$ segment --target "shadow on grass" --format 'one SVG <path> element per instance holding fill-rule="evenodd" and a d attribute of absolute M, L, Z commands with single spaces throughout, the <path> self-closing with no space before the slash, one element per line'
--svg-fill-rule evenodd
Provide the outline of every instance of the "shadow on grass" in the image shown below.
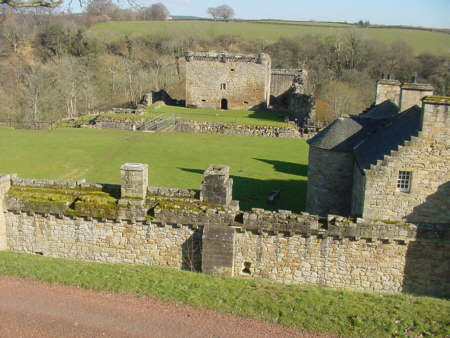
<path fill-rule="evenodd" d="M 303 211 L 305 207 L 306 191 L 306 180 L 263 180 L 239 176 L 231 175 L 233 179 L 233 199 L 240 201 L 240 206 L 241 210 L 251 210 L 251 208 L 261 208 L 269 210 L 277 210 L 281 209 L 290 210 L 294 212 L 298 212 Z M 267 196 L 276 190 L 281 190 L 280 197 L 271 203 L 267 201 Z M 197 174 L 203 175 L 205 169 L 179 168 L 180 170 Z"/>
<path fill-rule="evenodd" d="M 254 158 L 256 160 L 269 164 L 273 165 L 274 170 L 280 172 L 293 175 L 303 176 L 307 176 L 307 170 L 308 166 L 306 165 L 290 162 L 281 161 L 273 160 L 268 160 L 264 159 Z"/>
<path fill-rule="evenodd" d="M 248 115 L 248 118 L 260 119 L 261 120 L 271 121 L 280 122 L 284 122 L 287 115 L 284 113 L 280 112 L 272 111 L 256 108 L 251 108 L 252 113 Z"/>

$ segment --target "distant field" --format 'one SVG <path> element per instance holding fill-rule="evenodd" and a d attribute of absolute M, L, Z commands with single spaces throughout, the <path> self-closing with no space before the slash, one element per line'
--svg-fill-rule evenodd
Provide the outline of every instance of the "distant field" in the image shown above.
<path fill-rule="evenodd" d="M 150 133 L 115 130 L 87 129 L 58 129 L 51 131 L 14 130 L 7 128 L 0 128 L 0 173 L 17 173 L 23 177 L 72 180 L 86 178 L 88 182 L 120 183 L 119 166 L 126 162 L 140 162 L 149 164 L 149 185 L 157 186 L 191 188 L 199 189 L 203 172 L 210 164 L 229 164 L 234 180 L 233 198 L 240 200 L 242 208 L 247 209 L 254 207 L 273 209 L 303 210 L 305 201 L 308 149 L 305 140 L 295 139 L 278 139 L 274 138 L 171 133 Z M 273 206 L 266 203 L 266 196 L 276 189 L 282 189 L 281 198 Z"/>
<path fill-rule="evenodd" d="M 190 20 L 188 21 L 143 21 L 139 22 L 113 21 L 97 24 L 91 27 L 90 33 L 102 40 L 108 41 L 124 35 L 135 36 L 150 34 L 154 35 L 181 38 L 187 38 L 191 37 L 209 39 L 224 35 L 235 35 L 251 40 L 259 40 L 276 41 L 281 37 L 295 38 L 304 35 L 313 35 L 326 36 L 340 34 L 344 34 L 350 30 L 355 30 L 364 36 L 382 41 L 389 45 L 394 41 L 402 40 L 412 45 L 417 55 L 426 51 L 435 54 L 445 54 L 450 53 L 450 34 L 410 29 L 390 28 L 356 28 L 352 25 L 314 22 L 276 22 L 264 21 L 264 23 L 252 22 L 219 22 Z"/>

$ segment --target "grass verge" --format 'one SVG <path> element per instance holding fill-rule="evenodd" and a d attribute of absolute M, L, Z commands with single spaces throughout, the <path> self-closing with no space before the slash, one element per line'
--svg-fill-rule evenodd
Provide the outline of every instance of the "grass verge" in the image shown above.
<path fill-rule="evenodd" d="M 450 315 L 450 301 L 442 299 L 401 294 L 395 295 L 385 295 L 338 290 L 309 286 L 289 285 L 249 279 L 211 276 L 159 267 L 116 264 L 107 264 L 52 258 L 12 252 L 0 252 L 0 274 L 80 287 L 90 290 L 103 290 L 119 293 L 129 293 L 176 302 L 273 322 L 310 331 L 332 333 L 348 336 L 448 336 L 450 332 L 448 322 Z"/>

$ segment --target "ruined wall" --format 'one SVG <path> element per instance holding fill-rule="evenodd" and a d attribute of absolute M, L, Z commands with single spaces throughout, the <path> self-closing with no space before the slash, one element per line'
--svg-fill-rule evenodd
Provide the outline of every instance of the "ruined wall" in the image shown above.
<path fill-rule="evenodd" d="M 450 223 L 450 170 L 450 144 L 448 132 L 450 127 L 448 105 L 428 103 L 424 102 L 423 128 L 418 137 L 414 137 L 397 151 L 393 151 L 375 166 L 365 172 L 366 176 L 366 186 L 363 217 L 369 219 L 381 219 L 398 220 L 405 219 L 409 222 L 426 223 Z M 410 192 L 402 192 L 397 190 L 397 182 L 399 171 L 408 171 L 412 173 Z"/>
<path fill-rule="evenodd" d="M 351 209 L 351 199 L 353 179 L 353 166 L 354 162 L 352 153 L 337 152 L 326 150 L 311 146 L 309 152 L 306 211 L 312 214 L 323 215 L 331 214 L 348 215 Z"/>
<path fill-rule="evenodd" d="M 387 100 L 390 100 L 399 106 L 400 106 L 400 101 L 401 83 L 396 80 L 383 80 L 385 79 L 377 81 L 376 95 L 375 104 L 379 104 Z"/>
<path fill-rule="evenodd" d="M 186 107 L 222 109 L 222 100 L 226 100 L 228 109 L 248 109 L 262 104 L 268 106 L 270 99 L 270 81 L 271 63 L 270 58 L 267 54 L 251 55 L 238 55 L 207 53 L 186 53 Z"/>
<path fill-rule="evenodd" d="M 270 137 L 291 138 L 301 138 L 302 136 L 297 128 L 293 125 L 287 125 L 287 127 L 280 127 L 265 125 L 266 126 L 248 125 L 242 125 L 222 123 L 202 122 L 186 120 L 177 120 L 174 131 L 178 132 L 193 133 L 199 133 L 212 134 L 227 135 L 250 136 Z"/>
<path fill-rule="evenodd" d="M 271 74 L 271 81 L 270 94 L 275 97 L 277 97 L 285 93 L 289 90 L 296 79 L 302 78 L 306 84 L 306 72 L 302 71 L 302 69 L 272 69 Z"/>

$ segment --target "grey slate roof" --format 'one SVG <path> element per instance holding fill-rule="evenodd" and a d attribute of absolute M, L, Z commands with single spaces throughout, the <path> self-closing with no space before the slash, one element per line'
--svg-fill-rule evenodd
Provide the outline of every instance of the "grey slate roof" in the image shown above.
<path fill-rule="evenodd" d="M 383 102 L 370 108 L 366 111 L 358 116 L 364 118 L 379 119 L 389 119 L 396 115 L 397 115 L 400 110 L 400 109 L 395 103 L 390 100 L 387 100 Z"/>
<path fill-rule="evenodd" d="M 358 116 L 349 116 L 351 117 L 338 118 L 318 134 L 309 140 L 308 141 L 308 145 L 327 150 L 343 152 L 351 152 L 354 146 L 361 142 L 369 133 L 378 128 L 381 123 L 380 120 L 365 119 Z"/>
<path fill-rule="evenodd" d="M 420 128 L 421 109 L 417 106 L 414 106 L 398 115 L 393 117 L 389 123 L 372 134 L 355 147 L 353 152 L 357 163 L 361 170 L 369 169 L 371 164 L 376 164 L 377 160 L 381 160 L 384 156 L 388 154 L 393 150 L 397 150 L 399 145 L 402 145 L 406 140 L 410 140 L 412 136 L 418 136 Z"/>
<path fill-rule="evenodd" d="M 401 145 L 412 136 L 417 136 L 420 128 L 421 109 L 417 106 L 412 107 L 398 115 L 399 107 L 391 101 L 387 100 L 369 109 L 360 115 L 337 119 L 321 132 L 308 141 L 309 145 L 315 147 L 327 150 L 342 152 L 352 152 L 355 158 L 357 164 L 361 171 L 369 169 L 371 164 L 375 164 L 393 150 L 397 150 L 399 145 Z"/>

